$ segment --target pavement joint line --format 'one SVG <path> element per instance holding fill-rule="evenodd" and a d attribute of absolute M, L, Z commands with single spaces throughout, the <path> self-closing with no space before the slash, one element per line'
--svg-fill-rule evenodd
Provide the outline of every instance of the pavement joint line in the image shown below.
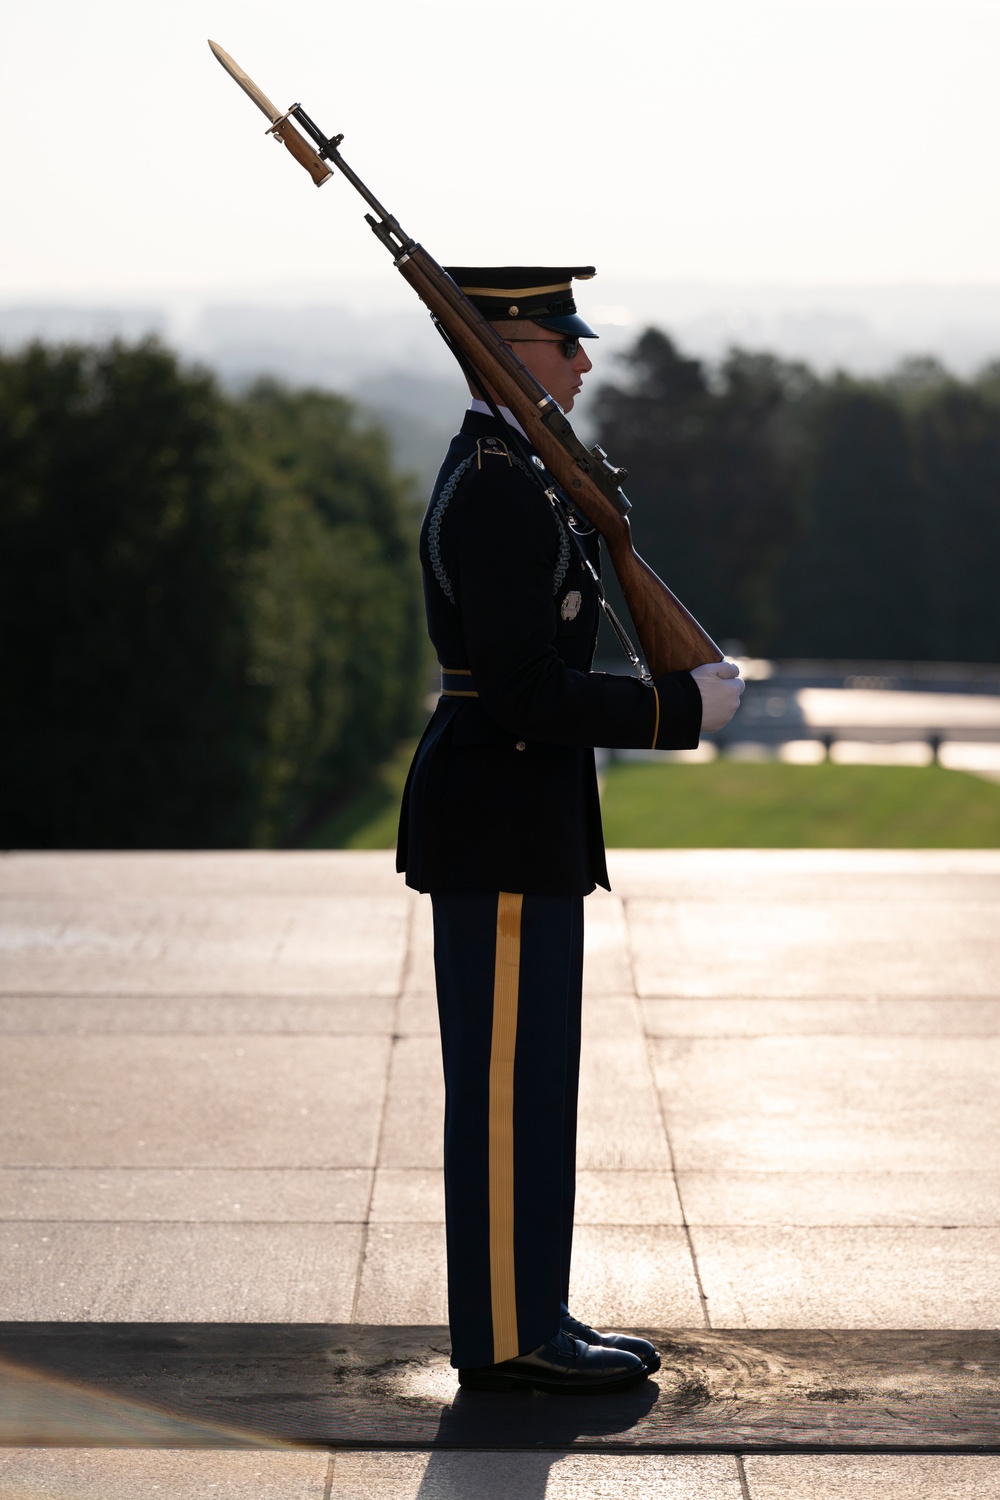
<path fill-rule="evenodd" d="M 716 1042 L 730 1042 L 756 1040 L 772 1040 L 794 1033 L 755 1032 L 697 1033 L 672 1033 L 668 1035 L 659 1034 L 649 1040 L 673 1042 L 683 1041 Z M 950 1030 L 921 1032 L 919 1036 L 931 1040 L 938 1038 L 950 1039 L 958 1037 L 965 1040 L 997 1041 L 998 1032 L 971 1032 Z M 879 1031 L 866 1034 L 864 1039 L 873 1042 L 913 1037 L 913 1033 Z M 808 1032 L 809 1038 L 817 1040 L 847 1037 L 862 1038 L 858 1031 L 840 1031 Z M 22 1032 L 17 1035 L 36 1035 Z M 796 1039 L 801 1039 L 801 1032 Z"/>
<path fill-rule="evenodd" d="M 168 1000 L 197 1002 L 219 1000 L 239 1002 L 258 999 L 287 1001 L 324 1000 L 332 1004 L 366 1002 L 372 999 L 393 1000 L 407 994 L 422 995 L 424 991 L 410 991 L 405 983 L 393 993 L 378 995 L 357 991 L 332 994 L 328 991 L 205 991 L 198 990 L 145 992 L 97 990 L 30 990 L 22 986 L 11 989 L 0 989 L 0 1000 L 11 999 L 37 1000 L 42 999 L 134 1001 L 149 1002 Z M 986 1002 L 1000 1000 L 1000 992 L 931 992 L 912 995 L 897 992 L 857 993 L 838 991 L 780 995 L 743 993 L 734 995 L 694 995 L 684 992 L 663 991 L 637 995 L 640 1002 L 660 1000 L 721 1000 L 728 1003 L 745 999 L 769 1002 L 826 1003 L 841 1001 L 859 1004 L 880 1003 Z M 613 996 L 621 992 L 613 989 L 602 993 Z"/>
<path fill-rule="evenodd" d="M 395 1053 L 397 1039 L 394 1035 L 391 1042 L 386 1066 L 374 1156 L 364 1218 L 360 1221 L 361 1230 L 350 1319 L 352 1323 L 356 1321 L 367 1254 L 376 1177 L 379 1167 L 392 1073 L 393 1058 Z"/>
<path fill-rule="evenodd" d="M 400 983 L 395 999 L 395 1021 L 399 1020 L 399 1006 L 404 996 L 408 991 L 415 968 L 415 931 L 419 906 L 415 898 L 408 901 L 406 912 L 404 935 L 404 949 L 403 958 L 400 968 Z"/>
<path fill-rule="evenodd" d="M 234 1225 L 246 1227 L 256 1226 L 273 1228 L 279 1225 L 293 1225 L 299 1228 L 319 1228 L 334 1225 L 368 1227 L 371 1220 L 359 1218 L 318 1219 L 282 1218 L 215 1218 L 143 1217 L 81 1218 L 77 1216 L 49 1217 L 17 1217 L 0 1214 L 0 1223 L 19 1225 L 69 1225 L 80 1227 L 87 1225 L 132 1225 L 147 1226 L 184 1224 L 193 1227 L 204 1227 Z M 410 1228 L 415 1223 L 444 1223 L 440 1220 L 396 1220 L 380 1221 L 380 1228 L 395 1225 L 400 1228 Z M 608 1225 L 600 1227 L 627 1227 L 624 1225 Z M 705 1225 L 709 1228 L 734 1226 Z"/>
<path fill-rule="evenodd" d="M 640 1003 L 655 1001 L 675 1001 L 689 1003 L 695 1001 L 731 1004 L 749 1001 L 773 1004 L 810 1004 L 847 1003 L 860 1005 L 869 1004 L 881 1004 L 988 1003 L 1000 1000 L 1000 992 L 984 991 L 975 992 L 923 992 L 911 994 L 898 992 L 854 993 L 839 991 L 821 991 L 802 993 L 761 993 L 741 991 L 730 994 L 655 991 L 637 995 Z M 66 996 L 51 996 L 51 998 L 76 998 L 81 992 Z M 40 992 L 24 998 L 47 998 Z M 130 998 L 116 995 L 110 998 Z M 149 998 L 162 998 L 158 995 Z"/>
<path fill-rule="evenodd" d="M 20 998 L 31 999 L 67 999 L 157 1000 L 242 1000 L 265 999 L 271 1000 L 306 999 L 346 1002 L 368 1001 L 373 998 L 370 991 L 358 990 L 335 992 L 328 990 L 296 991 L 291 995 L 284 989 L 226 991 L 222 990 L 140 990 L 135 988 L 113 992 L 106 988 L 89 990 L 73 989 L 29 989 L 24 984 L 13 987 L 0 987 L 0 999 Z M 392 992 L 374 998 L 394 999 L 407 991 L 403 983 Z"/>
<path fill-rule="evenodd" d="M 416 901 L 410 901 L 407 906 L 405 925 L 403 958 L 400 968 L 399 983 L 393 1004 L 393 1023 L 386 1063 L 382 1097 L 380 1106 L 375 1148 L 364 1218 L 362 1222 L 350 1322 L 356 1321 L 366 1263 L 377 1174 L 381 1165 L 381 1157 L 395 1057 L 400 1039 L 400 1014 L 408 976 L 411 970 L 417 907 Z"/>
<path fill-rule="evenodd" d="M 333 1005 L 374 1000 L 395 1000 L 401 992 L 368 994 L 357 992 L 332 994 L 327 991 L 289 991 L 280 990 L 258 991 L 168 991 L 152 990 L 140 993 L 134 991 L 84 990 L 63 991 L 43 990 L 31 990 L 22 986 L 14 989 L 0 989 L 0 1000 L 41 1000 L 50 999 L 86 1001 L 142 1002 L 157 1003 L 167 1000 L 180 1002 L 199 1003 L 214 1001 L 239 1002 L 261 1000 L 297 1003 L 302 1002 L 321 1002 Z"/>
<path fill-rule="evenodd" d="M 707 1298 L 702 1280 L 690 1224 L 686 1213 L 673 1146 L 661 1093 L 656 1086 L 652 1059 L 650 1055 L 650 1038 L 644 1036 L 647 1069 L 657 1102 L 657 1109 L 668 1155 L 671 1175 L 681 1214 L 681 1219 L 696 1285 L 702 1315 L 706 1329 L 712 1328 Z"/>
<path fill-rule="evenodd" d="M 674 1150 L 661 1091 L 657 1087 L 651 1049 L 652 1038 L 646 1033 L 638 990 L 633 947 L 628 917 L 628 899 L 622 902 L 629 972 L 632 988 L 632 1001 L 642 1038 L 649 1084 L 652 1089 L 669 1162 L 670 1172 L 680 1211 L 688 1251 L 690 1258 L 703 1320 L 706 1328 L 712 1329 L 707 1296 L 705 1292 L 693 1239 L 685 1208 L 678 1175 Z"/>
<path fill-rule="evenodd" d="M 643 1228 L 684 1228 L 690 1241 L 692 1230 L 772 1230 L 779 1233 L 793 1228 L 808 1231 L 841 1231 L 846 1234 L 869 1231 L 883 1231 L 897 1237 L 908 1232 L 955 1232 L 963 1230 L 990 1230 L 1000 1227 L 1000 1220 L 990 1223 L 976 1222 L 949 1224 L 925 1222 L 917 1224 L 878 1223 L 846 1224 L 803 1222 L 776 1220 L 700 1221 L 695 1226 L 665 1220 L 644 1224 Z M 79 1227 L 93 1225 L 129 1225 L 148 1226 L 184 1224 L 193 1227 L 229 1226 L 248 1227 L 274 1227 L 282 1224 L 305 1228 L 325 1228 L 332 1225 L 372 1227 L 370 1219 L 356 1218 L 321 1219 L 199 1218 L 143 1218 L 17 1217 L 0 1213 L 0 1224 L 23 1225 L 62 1225 Z M 444 1225 L 443 1217 L 435 1219 L 390 1219 L 376 1221 L 379 1229 L 408 1229 L 416 1225 Z M 577 1227 L 629 1230 L 636 1227 L 634 1220 L 609 1220 L 586 1220 Z M 706 1330 L 714 1326 L 706 1320 Z M 700 1281 L 695 1265 L 696 1280 Z"/>
<path fill-rule="evenodd" d="M 705 1291 L 702 1279 L 692 1232 L 692 1228 L 687 1216 L 672 1144 L 661 1099 L 657 1090 L 658 1107 L 660 1111 L 671 1167 L 671 1171 L 682 1219 L 682 1225 L 695 1279 L 701 1311 L 706 1330 L 712 1328 L 708 1297 Z"/>

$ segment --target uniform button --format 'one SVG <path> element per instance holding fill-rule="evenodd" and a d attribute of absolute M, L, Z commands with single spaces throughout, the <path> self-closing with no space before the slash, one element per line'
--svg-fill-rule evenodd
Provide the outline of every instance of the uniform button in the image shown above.
<path fill-rule="evenodd" d="M 517 751 L 524 751 L 526 747 L 525 743 L 522 739 L 516 742 L 515 747 Z"/>

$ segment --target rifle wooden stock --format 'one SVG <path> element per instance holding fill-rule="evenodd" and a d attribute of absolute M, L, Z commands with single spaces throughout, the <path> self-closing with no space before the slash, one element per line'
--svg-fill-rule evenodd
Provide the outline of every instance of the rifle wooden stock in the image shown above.
<path fill-rule="evenodd" d="M 607 479 L 607 466 L 584 447 L 559 408 L 447 274 L 420 245 L 412 245 L 396 261 L 398 269 L 484 381 L 519 420 L 533 448 L 581 514 L 598 530 L 605 542 L 652 677 L 723 659 L 723 653 L 681 602 L 634 550 L 629 521 L 612 495 L 618 493 L 616 481 Z"/>

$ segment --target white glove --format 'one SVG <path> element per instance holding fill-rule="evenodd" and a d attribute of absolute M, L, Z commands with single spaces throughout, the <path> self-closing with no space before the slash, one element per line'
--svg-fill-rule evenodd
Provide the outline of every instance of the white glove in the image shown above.
<path fill-rule="evenodd" d="M 702 699 L 702 732 L 711 732 L 722 728 L 732 719 L 740 705 L 740 701 L 745 685 L 739 674 L 739 668 L 731 661 L 705 663 L 691 670 L 691 674 L 697 683 Z"/>

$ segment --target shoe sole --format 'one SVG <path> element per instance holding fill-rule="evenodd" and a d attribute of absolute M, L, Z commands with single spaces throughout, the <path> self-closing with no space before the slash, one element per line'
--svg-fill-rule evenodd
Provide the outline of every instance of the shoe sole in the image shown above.
<path fill-rule="evenodd" d="M 569 1380 L 546 1380 L 544 1376 L 517 1377 L 497 1374 L 484 1374 L 471 1377 L 458 1376 L 461 1389 L 508 1393 L 518 1390 L 537 1390 L 549 1393 L 597 1394 L 620 1390 L 640 1383 L 648 1379 L 648 1372 L 644 1366 L 641 1371 L 611 1380 L 591 1381 L 586 1383 Z"/>

